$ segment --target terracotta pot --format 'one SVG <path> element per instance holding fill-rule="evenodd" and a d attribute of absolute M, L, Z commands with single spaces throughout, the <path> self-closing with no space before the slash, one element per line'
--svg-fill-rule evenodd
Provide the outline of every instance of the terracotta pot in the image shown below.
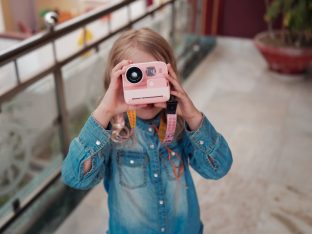
<path fill-rule="evenodd" d="M 282 73 L 293 74 L 297 74 L 304 73 L 308 68 L 308 67 L 312 65 L 312 48 L 306 48 L 284 47 L 280 46 L 272 45 L 265 43 L 263 39 L 269 36 L 268 32 L 263 32 L 256 35 L 254 39 L 254 43 L 255 45 L 264 57 L 268 63 L 270 69 Z"/>

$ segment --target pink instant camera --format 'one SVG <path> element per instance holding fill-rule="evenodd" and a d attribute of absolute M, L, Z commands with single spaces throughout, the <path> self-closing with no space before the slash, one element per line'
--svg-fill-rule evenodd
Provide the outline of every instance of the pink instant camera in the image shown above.
<path fill-rule="evenodd" d="M 169 100 L 170 96 L 170 88 L 169 83 L 165 76 L 168 72 L 166 63 L 159 61 L 154 62 L 140 63 L 128 65 L 126 71 L 122 76 L 123 88 L 125 102 L 132 105 L 139 104 L 147 104 L 152 103 L 165 102 Z"/>

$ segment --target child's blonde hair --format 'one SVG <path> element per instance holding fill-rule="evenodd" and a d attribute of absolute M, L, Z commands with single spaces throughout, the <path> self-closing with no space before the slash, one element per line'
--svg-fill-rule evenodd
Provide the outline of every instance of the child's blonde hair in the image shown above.
<path fill-rule="evenodd" d="M 111 76 L 111 71 L 118 63 L 127 58 L 128 51 L 132 48 L 136 48 L 150 54 L 158 60 L 166 63 L 170 63 L 173 69 L 179 78 L 176 62 L 172 49 L 167 41 L 159 34 L 152 30 L 148 28 L 142 28 L 140 29 L 133 29 L 125 31 L 114 43 L 109 53 L 106 65 L 104 76 L 104 86 L 106 91 L 109 87 Z M 118 118 L 114 118 L 111 120 L 113 131 L 121 132 L 124 127 L 122 124 L 116 122 Z M 175 137 L 179 138 L 183 130 L 183 126 L 184 122 L 182 118 L 178 117 L 178 122 Z M 164 112 L 164 110 L 161 111 Z"/>

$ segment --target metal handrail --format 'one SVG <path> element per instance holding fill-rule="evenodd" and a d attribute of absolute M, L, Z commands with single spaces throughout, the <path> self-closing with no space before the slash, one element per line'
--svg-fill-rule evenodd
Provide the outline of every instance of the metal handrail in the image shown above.
<path fill-rule="evenodd" d="M 17 61 L 22 56 L 31 52 L 44 45 L 52 43 L 53 47 L 56 39 L 60 38 L 78 29 L 82 28 L 86 25 L 104 16 L 114 12 L 124 7 L 129 7 L 129 5 L 138 0 L 125 0 L 109 7 L 99 8 L 61 24 L 57 26 L 52 30 L 39 33 L 23 41 L 16 46 L 4 51 L 0 55 L 0 67 L 12 62 L 14 62 L 17 80 L 17 85 L 0 96 L 0 111 L 1 109 L 1 103 L 10 99 L 15 96 L 34 83 L 40 80 L 49 74 L 53 73 L 54 77 L 55 87 L 57 95 L 57 101 L 59 114 L 57 118 L 61 127 L 61 134 L 62 150 L 64 157 L 67 153 L 70 140 L 68 127 L 69 123 L 67 110 L 65 100 L 65 96 L 62 72 L 62 67 L 89 50 L 94 48 L 97 50 L 99 45 L 111 37 L 132 26 L 135 23 L 153 14 L 162 8 L 170 4 L 172 5 L 171 37 L 172 35 L 173 37 L 175 21 L 174 23 L 175 9 L 174 5 L 177 0 L 169 0 L 162 4 L 152 9 L 150 9 L 143 15 L 133 20 L 129 20 L 127 24 L 113 31 L 109 30 L 109 34 L 88 45 L 85 44 L 84 47 L 68 57 L 60 61 L 57 60 L 55 52 L 54 55 L 55 63 L 51 66 L 33 76 L 26 81 L 22 82 L 19 79 L 19 73 Z M 40 196 L 60 177 L 60 171 L 58 171 L 55 176 L 51 179 L 38 191 L 25 203 L 17 201 L 18 207 L 15 206 L 14 212 L 0 227 L 0 233 L 5 230 Z"/>
<path fill-rule="evenodd" d="M 95 9 L 82 15 L 78 16 L 63 23 L 54 27 L 54 30 L 50 31 L 47 30 L 43 32 L 37 34 L 27 39 L 20 43 L 15 47 L 10 48 L 7 50 L 0 53 L 0 66 L 1 66 L 29 52 L 30 51 L 42 46 L 65 35 L 82 27 L 82 26 L 92 22 L 102 17 L 129 5 L 129 4 L 138 0 L 126 0 L 121 2 L 110 7 L 100 7 L 99 9 Z"/>
<path fill-rule="evenodd" d="M 53 31 L 46 31 L 39 33 L 11 48 L 0 53 L 0 67 L 9 63 L 36 49 L 52 42 L 71 32 L 81 28 L 87 24 L 96 20 L 99 18 L 109 14 L 122 8 L 138 0 L 125 0 L 118 4 L 107 8 L 101 8 L 85 14 L 56 26 Z M 15 90 L 19 92 L 26 88 L 48 73 L 48 74 L 54 71 L 57 66 L 63 66 L 78 57 L 82 54 L 104 42 L 104 41 L 126 29 L 131 27 L 135 23 L 145 18 L 150 15 L 153 15 L 157 11 L 169 4 L 174 4 L 175 0 L 168 0 L 168 1 L 157 7 L 149 11 L 143 15 L 131 21 L 126 25 L 112 32 L 112 31 L 105 37 L 86 46 L 71 56 L 62 61 L 56 61 L 56 63 L 47 69 L 29 79 L 25 82 L 18 85 L 12 88 L 5 93 L 0 95 L 0 104 L 6 100 L 9 99 L 16 94 Z"/>

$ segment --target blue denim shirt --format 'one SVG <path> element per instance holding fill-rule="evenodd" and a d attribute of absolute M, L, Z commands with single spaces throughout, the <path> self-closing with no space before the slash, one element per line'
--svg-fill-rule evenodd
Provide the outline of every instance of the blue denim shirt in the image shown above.
<path fill-rule="evenodd" d="M 204 116 L 199 129 L 195 131 L 190 131 L 185 126 L 181 140 L 171 142 L 168 147 L 181 157 L 172 156 L 169 162 L 167 149 L 160 143 L 159 139 L 152 126 L 159 124 L 159 117 L 149 122 L 137 118 L 137 123 L 134 140 L 121 144 L 113 143 L 110 139 L 111 131 L 104 128 L 90 115 L 78 137 L 72 140 L 68 154 L 62 165 L 62 178 L 65 184 L 76 189 L 89 189 L 96 185 L 104 178 L 104 186 L 108 196 L 109 220 L 109 234 L 161 234 L 165 233 L 172 234 L 203 234 L 203 225 L 200 219 L 200 211 L 196 192 L 189 168 L 189 165 L 203 177 L 207 179 L 218 179 L 224 176 L 230 169 L 232 162 L 232 155 L 227 143 L 221 134 L 217 132 L 208 119 Z M 184 166 L 184 172 L 177 181 L 172 168 L 180 164 L 182 159 Z M 83 173 L 83 162 L 90 157 L 92 158 L 92 168 L 88 173 Z"/>

